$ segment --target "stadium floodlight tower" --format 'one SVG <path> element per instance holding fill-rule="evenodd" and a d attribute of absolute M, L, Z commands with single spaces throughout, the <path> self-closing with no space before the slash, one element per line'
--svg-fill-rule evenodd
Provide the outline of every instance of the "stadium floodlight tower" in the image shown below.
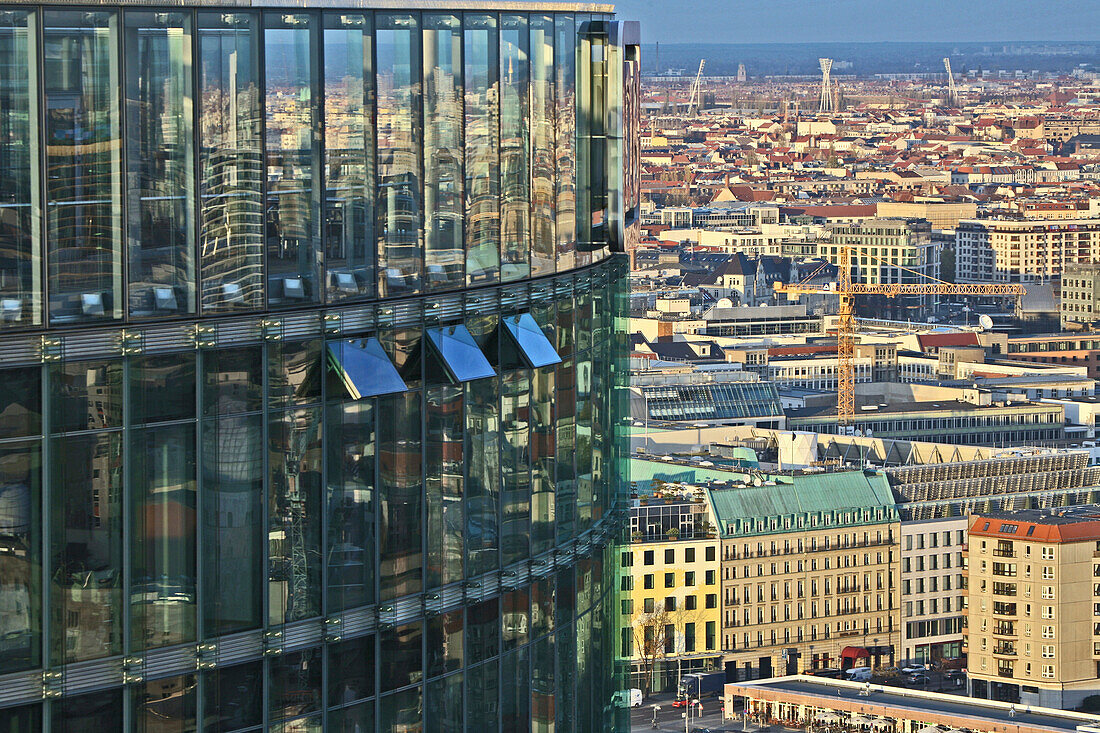
<path fill-rule="evenodd" d="M 819 62 L 822 73 L 822 82 L 819 103 L 819 112 L 830 112 L 834 109 L 831 79 L 831 71 L 833 60 L 828 58 L 819 58 Z"/>
<path fill-rule="evenodd" d="M 951 67 L 950 59 L 946 57 L 942 60 L 946 70 L 948 86 L 948 101 L 950 105 L 957 106 L 959 101 L 958 96 L 958 92 L 955 84 Z"/>

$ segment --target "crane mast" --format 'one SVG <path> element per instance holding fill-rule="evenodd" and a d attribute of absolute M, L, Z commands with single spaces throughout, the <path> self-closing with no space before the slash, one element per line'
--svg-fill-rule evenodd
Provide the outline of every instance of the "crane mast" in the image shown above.
<path fill-rule="evenodd" d="M 958 93 L 955 85 L 951 66 L 949 58 L 945 57 L 943 61 L 946 70 L 948 83 L 948 100 L 950 105 L 954 106 L 958 106 Z"/>
<path fill-rule="evenodd" d="M 701 106 L 701 78 L 705 64 L 706 59 L 701 59 L 696 76 L 690 88 L 689 111 L 689 115 L 696 116 L 699 114 L 699 106 Z"/>
<path fill-rule="evenodd" d="M 938 280 L 926 283 L 884 283 L 880 284 L 853 282 L 851 271 L 851 246 L 840 246 L 838 254 L 838 275 L 836 287 L 808 285 L 803 283 L 788 285 L 775 282 L 775 292 L 796 296 L 806 294 L 837 294 L 839 301 L 837 328 L 838 366 L 837 420 L 839 425 L 851 425 L 855 411 L 855 393 L 854 360 L 857 325 L 854 313 L 854 295 L 882 295 L 888 297 L 903 295 L 987 295 L 1018 296 L 1026 292 L 1022 286 L 1013 284 L 949 283 Z"/>

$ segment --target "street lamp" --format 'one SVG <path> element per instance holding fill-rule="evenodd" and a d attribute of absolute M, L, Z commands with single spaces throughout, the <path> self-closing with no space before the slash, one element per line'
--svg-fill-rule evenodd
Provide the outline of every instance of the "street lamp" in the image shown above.
<path fill-rule="evenodd" d="M 652 707 L 653 714 L 652 723 L 652 728 L 657 730 L 658 726 L 657 714 L 662 708 L 658 705 L 654 704 Z"/>

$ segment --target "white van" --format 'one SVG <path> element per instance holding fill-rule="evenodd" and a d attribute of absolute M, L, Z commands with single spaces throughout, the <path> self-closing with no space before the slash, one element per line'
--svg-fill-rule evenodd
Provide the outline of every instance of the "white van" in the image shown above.
<path fill-rule="evenodd" d="M 622 707 L 640 707 L 642 704 L 642 691 L 638 688 L 632 688 L 628 690 L 621 690 L 614 693 L 615 705 Z"/>
<path fill-rule="evenodd" d="M 846 679 L 855 682 L 870 682 L 872 675 L 872 671 L 870 667 L 855 667 L 846 671 Z"/>

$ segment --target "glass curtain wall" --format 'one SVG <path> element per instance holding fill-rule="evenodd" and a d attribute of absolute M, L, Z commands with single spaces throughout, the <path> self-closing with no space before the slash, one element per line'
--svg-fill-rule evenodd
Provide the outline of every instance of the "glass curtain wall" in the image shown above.
<path fill-rule="evenodd" d="M 15 325 L 29 326 L 41 324 L 41 221 L 36 212 L 40 209 L 40 151 L 37 16 L 33 11 L 15 9 L 0 16 L 0 327 Z"/>
<path fill-rule="evenodd" d="M 471 286 L 497 282 L 500 278 L 500 237 L 501 233 L 500 204 L 499 51 L 497 20 L 495 15 L 466 13 L 464 17 L 465 107 L 466 135 L 465 141 L 466 193 L 465 217 L 466 227 L 466 285 Z"/>
<path fill-rule="evenodd" d="M 552 16 L 531 15 L 529 19 L 530 89 L 530 155 L 531 177 L 530 191 L 531 199 L 531 237 L 530 266 L 532 277 L 555 272 L 555 246 L 556 204 L 555 181 L 557 173 L 555 143 L 556 109 L 554 58 L 554 20 Z"/>
<path fill-rule="evenodd" d="M 409 14 L 376 14 L 377 142 L 377 158 L 378 164 L 375 235 L 378 239 L 379 297 L 419 293 L 423 274 L 422 203 L 421 160 L 422 129 L 421 112 L 420 41 L 417 16 Z"/>
<path fill-rule="evenodd" d="M 461 287 L 464 281 L 464 249 L 463 172 L 462 39 L 461 20 L 457 14 L 425 14 L 423 18 L 424 168 L 425 290 L 452 289 Z"/>
<path fill-rule="evenodd" d="M 201 12 L 197 14 L 199 82 L 199 133 L 200 261 L 203 312 L 210 313 L 229 312 L 263 307 L 263 161 L 259 50 L 259 19 L 256 14 L 243 12 Z"/>
<path fill-rule="evenodd" d="M 121 80 L 118 12 L 108 11 L 44 10 L 44 89 L 46 110 L 47 174 L 45 213 L 49 270 L 50 323 L 64 323 L 118 319 L 123 315 L 121 128 L 120 110 Z"/>
<path fill-rule="evenodd" d="M 374 188 L 373 67 L 373 32 L 371 15 L 361 14 L 325 14 L 323 35 L 324 73 L 325 204 L 324 223 L 324 256 L 327 276 L 328 300 L 333 301 L 375 294 Z"/>
<path fill-rule="evenodd" d="M 285 306 L 321 302 L 323 289 L 320 215 L 322 190 L 320 163 L 320 109 L 314 95 L 320 70 L 317 18 L 314 14 L 266 12 L 264 16 L 264 33 L 266 173 L 265 233 L 267 261 L 267 293 L 269 306 Z"/>
<path fill-rule="evenodd" d="M 500 20 L 500 112 L 501 260 L 501 280 L 507 282 L 525 278 L 531 273 L 529 263 L 531 202 L 530 193 L 529 162 L 531 135 L 528 122 L 530 97 L 529 88 L 530 79 L 528 50 L 529 36 L 527 16 L 503 14 Z"/>
<path fill-rule="evenodd" d="M 165 316 L 195 313 L 195 171 L 193 119 L 194 115 L 191 13 L 130 12 L 125 13 L 124 41 L 126 52 L 126 140 L 127 144 L 126 213 L 128 264 L 128 307 L 131 317 Z"/>

